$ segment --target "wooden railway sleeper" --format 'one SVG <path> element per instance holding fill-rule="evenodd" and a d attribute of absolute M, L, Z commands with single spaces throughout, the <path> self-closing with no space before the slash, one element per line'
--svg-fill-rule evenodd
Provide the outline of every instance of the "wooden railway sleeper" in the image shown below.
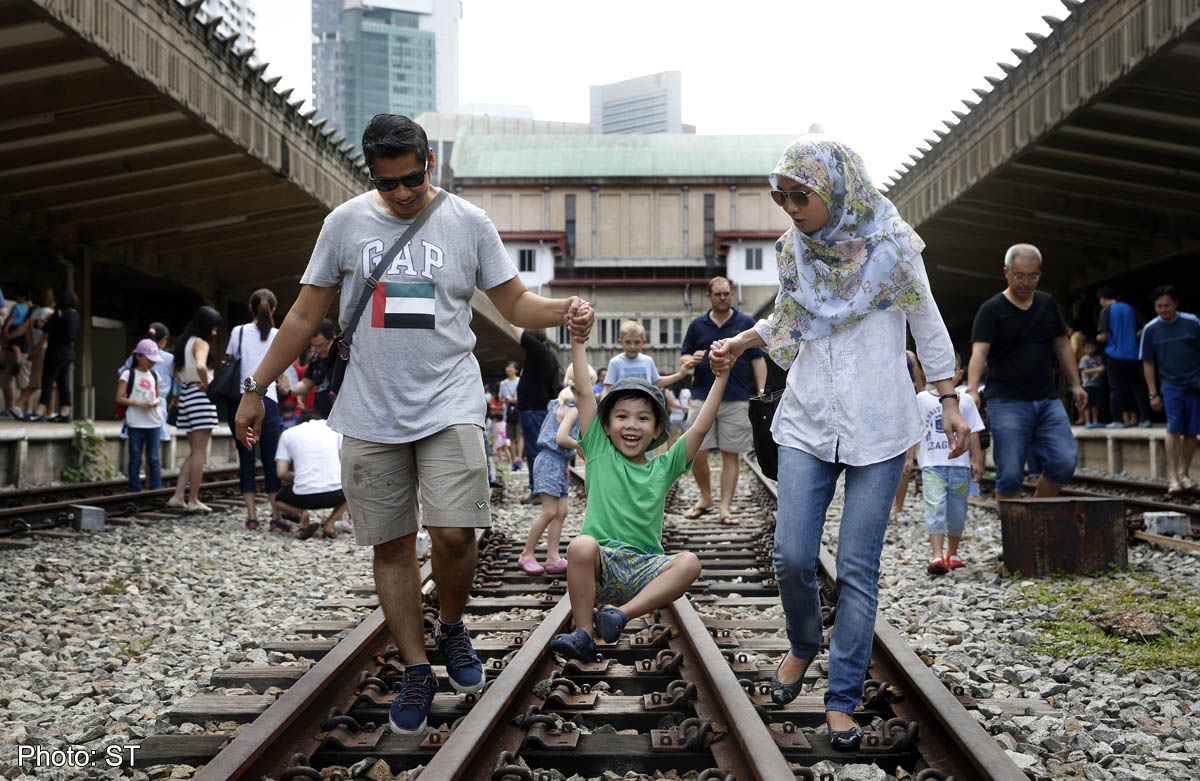
<path fill-rule="evenodd" d="M 886 721 L 883 727 L 878 731 L 864 734 L 859 750 L 864 753 L 885 753 L 914 751 L 919 726 L 917 722 L 911 722 L 899 717 L 895 717 Z"/>
<path fill-rule="evenodd" d="M 915 776 L 914 781 L 956 781 L 956 777 L 952 775 L 945 775 L 942 771 L 932 768 L 925 768 Z"/>
<path fill-rule="evenodd" d="M 521 750 L 527 747 L 543 750 L 569 750 L 577 747 L 580 734 L 573 722 L 565 721 L 558 725 L 553 717 L 548 714 L 527 712 L 520 724 L 527 732 L 520 745 Z"/>
<path fill-rule="evenodd" d="M 676 727 L 664 730 L 651 730 L 651 752 L 662 753 L 693 751 L 706 751 L 719 737 L 714 731 L 712 723 L 696 717 L 683 719 Z"/>
<path fill-rule="evenodd" d="M 805 734 L 797 728 L 794 722 L 786 721 L 781 724 L 775 725 L 767 725 L 776 743 L 780 748 L 795 752 L 809 752 L 814 751 Z"/>
<path fill-rule="evenodd" d="M 543 707 L 547 709 L 584 710 L 590 710 L 595 708 L 597 695 L 588 684 L 579 684 L 569 678 L 556 676 L 551 677 L 551 688 L 545 697 Z"/>
<path fill-rule="evenodd" d="M 640 659 L 634 666 L 635 675 L 648 675 L 659 676 L 679 674 L 680 667 L 684 664 L 683 652 L 665 648 L 657 653 L 653 660 L 647 659 Z"/>
<path fill-rule="evenodd" d="M 631 645 L 636 646 L 647 646 L 652 647 L 667 648 L 672 636 L 671 628 L 662 624 L 653 624 L 646 629 L 644 634 L 639 633 L 632 638 Z"/>
<path fill-rule="evenodd" d="M 729 649 L 722 649 L 721 653 L 735 673 L 756 673 L 758 668 L 756 664 L 750 660 L 749 655 L 743 651 L 737 651 Z"/>
<path fill-rule="evenodd" d="M 665 692 L 652 692 L 643 695 L 643 706 L 646 711 L 671 711 L 690 706 L 698 696 L 698 691 L 695 683 L 676 679 L 667 685 Z"/>
<path fill-rule="evenodd" d="M 862 702 L 864 708 L 870 710 L 888 710 L 892 703 L 903 701 L 904 697 L 903 692 L 892 684 L 873 679 L 869 679 L 864 682 L 864 690 Z"/>
<path fill-rule="evenodd" d="M 317 769 L 310 765 L 310 758 L 303 754 L 294 754 L 289 762 L 289 766 L 279 777 L 279 781 L 291 781 L 291 779 L 311 779 L 314 781 L 324 781 L 324 775 Z"/>

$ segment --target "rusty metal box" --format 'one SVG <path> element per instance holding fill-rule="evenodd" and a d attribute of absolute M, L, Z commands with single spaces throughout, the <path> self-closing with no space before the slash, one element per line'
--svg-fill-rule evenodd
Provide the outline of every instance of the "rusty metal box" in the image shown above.
<path fill-rule="evenodd" d="M 1117 499 L 1057 497 L 1038 499 L 1031 498 L 1001 501 L 999 505 L 1001 523 L 1004 569 L 1011 573 L 1019 572 L 1025 576 L 1038 576 L 1057 572 L 1082 573 L 1101 571 L 1113 566 L 1124 568 L 1128 566 L 1124 502 Z"/>

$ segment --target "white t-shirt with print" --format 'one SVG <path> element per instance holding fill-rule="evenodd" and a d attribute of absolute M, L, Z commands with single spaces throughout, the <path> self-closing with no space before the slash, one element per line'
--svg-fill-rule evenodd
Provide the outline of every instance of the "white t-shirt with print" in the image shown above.
<path fill-rule="evenodd" d="M 947 458 L 951 449 L 942 424 L 942 405 L 935 394 L 925 390 L 917 395 L 918 408 L 924 429 L 918 453 L 918 462 L 921 467 L 940 466 L 951 466 L 970 467 L 969 452 L 965 452 L 952 460 Z M 958 393 L 960 411 L 973 434 L 983 430 L 985 426 L 975 404 L 970 396 L 964 393 Z"/>
<path fill-rule="evenodd" d="M 163 416 L 159 402 L 162 394 L 157 392 L 156 383 L 157 379 L 153 371 L 142 371 L 133 369 L 131 380 L 128 372 L 122 377 L 127 379 L 126 390 L 126 397 L 136 402 L 153 402 L 153 406 L 148 408 L 127 406 L 125 415 L 126 425 L 131 428 L 146 428 L 159 429 L 163 424 Z"/>

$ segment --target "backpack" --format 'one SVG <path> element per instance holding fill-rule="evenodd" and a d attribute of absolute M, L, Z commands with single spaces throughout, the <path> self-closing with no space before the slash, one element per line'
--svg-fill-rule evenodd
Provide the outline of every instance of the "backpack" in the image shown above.
<path fill-rule="evenodd" d="M 127 384 L 126 394 L 127 398 L 129 394 L 129 385 L 132 379 L 133 365 L 118 379 L 118 386 L 122 380 Z M 115 409 L 115 416 L 117 420 L 124 420 L 127 412 L 127 406 L 118 403 L 114 403 Z M 154 376 L 156 396 L 160 396 L 159 387 L 159 379 L 157 374 L 152 370 L 149 372 Z"/>

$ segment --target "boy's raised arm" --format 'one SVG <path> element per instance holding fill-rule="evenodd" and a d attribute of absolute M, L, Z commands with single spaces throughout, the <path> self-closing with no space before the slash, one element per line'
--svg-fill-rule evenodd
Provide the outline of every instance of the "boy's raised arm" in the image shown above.
<path fill-rule="evenodd" d="M 699 451 L 701 443 L 715 420 L 731 371 L 727 370 L 716 376 L 707 396 L 693 424 L 684 434 L 686 442 L 686 462 L 691 464 Z"/>
<path fill-rule="evenodd" d="M 571 344 L 574 377 L 587 378 L 589 374 L 586 351 L 586 346 L 590 333 L 591 316 L 585 305 L 580 308 L 579 312 L 572 320 L 572 337 Z M 579 434 L 581 438 L 587 430 L 597 412 L 597 404 L 593 393 L 587 392 L 577 392 L 576 396 L 579 419 Z M 585 323 L 588 330 L 582 330 Z"/>

